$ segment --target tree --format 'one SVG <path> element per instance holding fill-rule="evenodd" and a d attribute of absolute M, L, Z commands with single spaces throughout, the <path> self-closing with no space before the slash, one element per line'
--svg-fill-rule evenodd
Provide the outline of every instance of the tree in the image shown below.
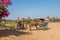
<path fill-rule="evenodd" d="M 35 22 L 39 22 L 39 19 L 36 18 L 32 20 Z"/>
<path fill-rule="evenodd" d="M 0 0 L 0 23 L 3 17 L 8 17 L 9 13 L 10 14 L 6 7 L 9 5 L 11 5 L 13 3 L 9 0 Z"/>

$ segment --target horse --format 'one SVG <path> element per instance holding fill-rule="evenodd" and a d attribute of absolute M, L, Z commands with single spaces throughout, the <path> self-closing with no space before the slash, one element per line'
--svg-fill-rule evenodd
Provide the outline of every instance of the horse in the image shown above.
<path fill-rule="evenodd" d="M 42 29 L 46 28 L 46 27 L 48 24 L 49 23 L 44 20 L 46 19 L 40 19 L 39 18 L 40 22 L 36 22 L 32 21 L 34 22 L 28 22 L 30 23 L 25 22 L 27 28 L 27 25 L 29 25 L 29 30 L 32 30 L 32 27 L 36 27 L 36 30 L 39 29 L 43 28 Z M 38 26 L 39 26 L 39 27 L 38 28 Z"/>
<path fill-rule="evenodd" d="M 38 22 L 31 22 L 29 23 L 25 22 L 25 24 L 26 28 L 28 24 L 29 26 L 29 30 L 32 30 L 32 27 L 36 27 L 36 31 L 38 28 L 38 26 L 41 27 L 40 23 L 39 25 Z"/>

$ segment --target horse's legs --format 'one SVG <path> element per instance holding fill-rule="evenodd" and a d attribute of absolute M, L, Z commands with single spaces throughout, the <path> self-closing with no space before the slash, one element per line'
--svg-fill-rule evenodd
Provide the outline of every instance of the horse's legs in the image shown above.
<path fill-rule="evenodd" d="M 30 29 L 28 30 L 31 30 L 31 25 L 29 25 Z"/>
<path fill-rule="evenodd" d="M 21 24 L 21 28 L 24 29 L 24 24 Z"/>
<path fill-rule="evenodd" d="M 25 24 L 26 28 L 28 28 L 27 25 L 29 24 Z"/>
<path fill-rule="evenodd" d="M 38 29 L 37 25 L 35 25 L 36 27 L 36 31 Z"/>
<path fill-rule="evenodd" d="M 37 26 L 39 25 L 35 24 L 36 30 L 39 28 Z"/>

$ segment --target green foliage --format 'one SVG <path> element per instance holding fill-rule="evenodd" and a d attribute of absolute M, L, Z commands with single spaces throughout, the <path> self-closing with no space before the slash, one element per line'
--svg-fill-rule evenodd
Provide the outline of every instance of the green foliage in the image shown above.
<path fill-rule="evenodd" d="M 21 19 L 22 22 L 26 22 L 26 19 L 24 18 Z"/>
<path fill-rule="evenodd" d="M 39 22 L 39 19 L 36 18 L 32 20 L 35 22 Z"/>
<path fill-rule="evenodd" d="M 30 22 L 32 21 L 24 18 L 22 18 L 21 21 L 29 23 Z"/>
<path fill-rule="evenodd" d="M 50 22 L 60 22 L 60 19 L 58 18 L 50 18 Z"/>

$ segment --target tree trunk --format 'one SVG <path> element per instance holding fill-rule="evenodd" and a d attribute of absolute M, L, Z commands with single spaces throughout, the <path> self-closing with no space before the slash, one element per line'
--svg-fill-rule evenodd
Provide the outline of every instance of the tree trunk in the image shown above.
<path fill-rule="evenodd" d="M 2 18 L 0 18 L 0 24 L 2 22 Z"/>

